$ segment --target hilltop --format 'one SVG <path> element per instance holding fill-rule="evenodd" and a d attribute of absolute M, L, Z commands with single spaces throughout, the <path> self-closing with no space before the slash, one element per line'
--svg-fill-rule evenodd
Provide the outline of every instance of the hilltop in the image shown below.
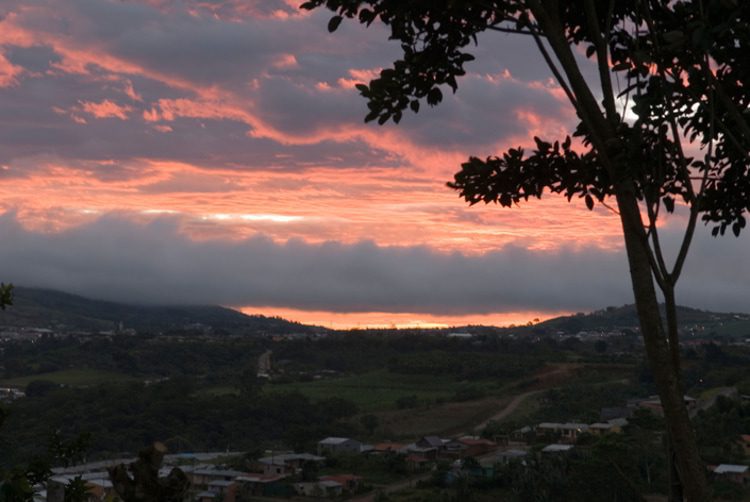
<path fill-rule="evenodd" d="M 0 326 L 31 327 L 70 330 L 93 330 L 97 331 L 114 330 L 121 325 L 126 329 L 159 332 L 190 329 L 204 330 L 208 328 L 215 332 L 236 334 L 309 333 L 322 331 L 326 329 L 301 324 L 279 318 L 245 314 L 236 310 L 219 306 L 202 305 L 192 306 L 149 306 L 126 304 L 92 299 L 59 291 L 21 287 L 15 287 L 14 292 L 14 305 L 0 314 Z"/>

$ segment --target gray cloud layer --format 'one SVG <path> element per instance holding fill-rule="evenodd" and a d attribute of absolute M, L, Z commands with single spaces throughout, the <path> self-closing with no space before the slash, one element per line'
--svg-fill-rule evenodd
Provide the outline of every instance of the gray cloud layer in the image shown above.
<path fill-rule="evenodd" d="M 181 234 L 179 218 L 161 218 L 138 224 L 125 215 L 108 215 L 88 224 L 60 233 L 46 234 L 23 230 L 12 213 L 0 216 L 2 280 L 30 286 L 57 288 L 99 298 L 140 303 L 260 305 L 346 312 L 367 311 L 416 312 L 451 315 L 526 310 L 588 310 L 632 301 L 623 253 L 595 249 L 562 249 L 555 252 L 534 251 L 513 246 L 479 256 L 439 253 L 424 247 L 384 248 L 369 242 L 347 245 L 333 242 L 315 246 L 294 240 L 282 245 L 261 237 L 236 242 L 216 241 L 196 242 Z M 677 296 L 681 303 L 701 308 L 719 310 L 750 311 L 750 267 L 745 266 L 749 239 L 726 238 L 716 241 L 700 231 Z M 665 234 L 667 244 L 677 236 Z"/>

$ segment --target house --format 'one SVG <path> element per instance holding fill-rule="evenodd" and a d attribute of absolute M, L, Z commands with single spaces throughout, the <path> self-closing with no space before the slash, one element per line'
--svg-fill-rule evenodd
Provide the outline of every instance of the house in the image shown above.
<path fill-rule="evenodd" d="M 446 456 L 452 458 L 474 457 L 483 455 L 497 448 L 497 444 L 487 439 L 469 436 L 465 436 L 457 439 L 452 439 L 444 443 L 443 447 L 442 456 Z"/>
<path fill-rule="evenodd" d="M 354 492 L 358 490 L 362 484 L 363 477 L 351 474 L 339 474 L 337 475 L 332 475 L 322 476 L 318 479 L 321 481 L 333 481 L 338 483 L 342 486 L 342 490 L 349 493 Z"/>
<path fill-rule="evenodd" d="M 318 455 L 333 454 L 359 454 L 362 450 L 362 443 L 354 439 L 341 437 L 328 437 L 318 442 Z"/>
<path fill-rule="evenodd" d="M 714 475 L 719 479 L 725 480 L 736 483 L 745 485 L 746 484 L 750 484 L 750 467 L 746 465 L 720 464 L 713 471 Z"/>
<path fill-rule="evenodd" d="M 238 491 L 239 495 L 242 500 L 247 500 L 253 497 L 288 497 L 292 495 L 292 490 L 290 485 L 284 482 L 289 476 L 285 474 L 274 475 L 256 474 L 249 474 L 237 477 L 235 481 L 239 484 Z"/>
<path fill-rule="evenodd" d="M 323 481 L 309 482 L 302 482 L 294 483 L 293 487 L 297 495 L 320 498 L 325 497 L 337 497 L 343 495 L 343 486 L 338 482 L 331 480 Z"/>
<path fill-rule="evenodd" d="M 475 457 L 483 455 L 497 449 L 497 444 L 494 442 L 484 438 L 474 437 L 464 437 L 457 439 L 461 444 L 465 445 L 464 456 L 468 456 Z"/>
<path fill-rule="evenodd" d="M 628 400 L 628 406 L 634 408 L 642 408 L 650 411 L 658 416 L 663 416 L 663 411 L 661 402 L 659 396 L 654 395 L 644 399 L 636 399 Z M 689 413 L 693 411 L 697 408 L 697 400 L 689 396 L 685 395 L 683 399 Z"/>
<path fill-rule="evenodd" d="M 63 474 L 50 477 L 47 483 L 47 502 L 64 502 L 66 495 L 66 487 L 73 479 L 80 475 L 81 479 L 86 482 L 88 501 L 92 502 L 106 499 L 109 497 L 113 500 L 120 500 L 113 488 L 107 472 L 92 472 L 81 474 Z"/>
<path fill-rule="evenodd" d="M 525 426 L 510 432 L 510 439 L 517 442 L 527 443 L 531 440 L 534 433 L 534 429 L 529 426 Z"/>
<path fill-rule="evenodd" d="M 415 443 L 418 447 L 423 448 L 434 448 L 439 451 L 443 449 L 446 442 L 442 439 L 437 436 L 424 436 Z"/>
<path fill-rule="evenodd" d="M 238 485 L 237 481 L 215 480 L 208 483 L 208 490 L 216 494 L 219 501 L 224 502 L 235 502 Z"/>
<path fill-rule="evenodd" d="M 537 425 L 536 432 L 539 435 L 559 436 L 560 440 L 565 443 L 575 443 L 581 433 L 588 432 L 589 427 L 588 424 L 580 423 L 554 423 L 544 422 Z"/>
<path fill-rule="evenodd" d="M 600 422 L 589 425 L 588 432 L 594 435 L 602 435 L 606 433 L 621 433 L 625 425 L 627 425 L 627 419 L 623 418 L 618 419 L 612 419 L 606 422 Z"/>
<path fill-rule="evenodd" d="M 308 462 L 323 463 L 326 458 L 306 453 L 282 453 L 260 458 L 257 461 L 264 475 L 269 476 L 294 474 L 300 471 L 304 463 Z"/>
<path fill-rule="evenodd" d="M 571 451 L 575 446 L 571 444 L 550 444 L 542 449 L 541 452 L 544 454 L 556 454 L 567 453 Z"/>
<path fill-rule="evenodd" d="M 528 452 L 524 450 L 514 449 L 510 449 L 504 451 L 498 452 L 495 458 L 497 463 L 504 464 L 515 462 L 523 462 L 528 456 Z"/>
<path fill-rule="evenodd" d="M 192 486 L 197 487 L 203 490 L 208 490 L 210 483 L 217 481 L 232 482 L 236 477 L 246 474 L 240 471 L 225 469 L 215 469 L 203 466 L 193 469 L 187 468 L 183 469 L 189 480 Z"/>
<path fill-rule="evenodd" d="M 425 468 L 430 464 L 431 460 L 428 458 L 420 455 L 414 454 L 408 454 L 405 459 L 408 469 L 412 471 L 419 471 Z"/>

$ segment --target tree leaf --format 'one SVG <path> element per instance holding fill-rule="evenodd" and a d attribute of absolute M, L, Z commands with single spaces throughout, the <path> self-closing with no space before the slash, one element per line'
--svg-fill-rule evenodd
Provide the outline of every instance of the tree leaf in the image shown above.
<path fill-rule="evenodd" d="M 338 15 L 332 17 L 329 21 L 328 26 L 328 31 L 332 33 L 333 32 L 338 28 L 343 19 L 343 17 Z"/>

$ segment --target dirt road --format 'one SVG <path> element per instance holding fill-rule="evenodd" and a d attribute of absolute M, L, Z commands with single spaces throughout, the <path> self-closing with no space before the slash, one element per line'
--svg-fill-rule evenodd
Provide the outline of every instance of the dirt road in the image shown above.
<path fill-rule="evenodd" d="M 485 428 L 490 421 L 500 421 L 506 418 L 516 410 L 524 400 L 537 393 L 543 392 L 543 390 L 536 390 L 523 393 L 516 396 L 501 410 L 497 413 L 474 427 L 474 432 L 479 432 Z"/>

